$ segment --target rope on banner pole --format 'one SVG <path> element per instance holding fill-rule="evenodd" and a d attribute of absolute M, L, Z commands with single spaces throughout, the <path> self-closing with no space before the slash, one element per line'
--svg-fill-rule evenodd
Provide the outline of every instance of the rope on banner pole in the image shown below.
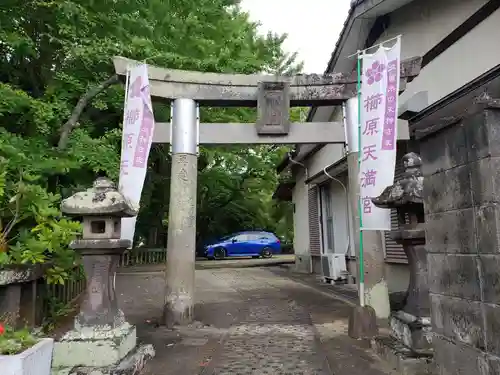
<path fill-rule="evenodd" d="M 365 285 L 364 262 L 364 248 L 362 226 L 363 228 L 362 211 L 362 203 L 361 190 L 359 190 L 358 208 L 360 232 L 359 233 L 359 300 L 360 306 L 365 307 Z M 360 171 L 362 157 L 361 126 L 361 67 L 362 51 L 358 51 L 357 56 L 357 85 L 358 107 L 358 171 Z"/>
<path fill-rule="evenodd" d="M 394 37 L 377 44 L 369 47 L 363 50 L 359 50 L 355 53 L 351 55 L 347 56 L 348 59 L 353 57 L 365 54 L 368 50 L 381 46 L 382 46 L 387 43 L 397 39 L 400 39 L 402 36 L 402 34 L 400 34 Z"/>

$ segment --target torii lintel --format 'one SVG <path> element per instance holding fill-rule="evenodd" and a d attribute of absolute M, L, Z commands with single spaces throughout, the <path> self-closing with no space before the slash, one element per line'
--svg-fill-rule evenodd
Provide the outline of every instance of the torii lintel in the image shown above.
<path fill-rule="evenodd" d="M 355 72 L 348 75 L 340 73 L 322 74 L 309 74 L 289 76 L 284 76 L 253 74 L 249 75 L 241 74 L 208 73 L 203 72 L 169 69 L 148 65 L 148 71 L 150 83 L 150 93 L 154 97 L 172 100 L 183 98 L 193 99 L 201 105 L 216 107 L 257 107 L 260 92 L 262 92 L 262 85 L 280 85 L 285 92 L 290 106 L 315 106 L 338 105 L 355 96 L 357 91 L 357 77 Z M 420 73 L 422 57 L 414 57 L 401 61 L 401 69 L 400 90 L 404 91 L 407 82 Z M 128 69 L 143 63 L 123 57 L 114 57 L 113 61 L 116 73 L 124 78 Z"/>

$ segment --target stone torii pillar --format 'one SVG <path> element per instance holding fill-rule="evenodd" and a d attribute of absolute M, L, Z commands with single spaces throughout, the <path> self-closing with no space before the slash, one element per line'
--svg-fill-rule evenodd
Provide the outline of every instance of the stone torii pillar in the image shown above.
<path fill-rule="evenodd" d="M 233 144 L 312 144 L 345 143 L 343 123 L 326 122 L 291 123 L 289 119 L 290 106 L 340 106 L 348 99 L 357 95 L 357 77 L 355 73 L 348 75 L 341 74 L 281 76 L 206 73 L 167 69 L 149 66 L 148 70 L 151 96 L 173 101 L 173 115 L 170 123 L 156 123 L 153 143 L 172 143 L 172 178 L 171 182 L 167 255 L 165 310 L 165 323 L 169 326 L 189 323 L 193 320 L 195 255 L 197 160 L 196 149 L 199 144 L 226 145 Z M 258 116 L 257 123 L 212 123 L 200 124 L 197 115 L 197 105 L 216 107 L 257 107 Z M 420 74 L 421 58 L 417 57 L 402 61 L 400 88 L 405 89 L 407 80 Z M 128 69 L 142 63 L 121 57 L 114 57 L 115 72 L 124 78 Z M 408 127 L 399 129 L 400 139 L 408 139 Z"/>
<path fill-rule="evenodd" d="M 180 98 L 173 101 L 172 134 L 172 155 L 170 201 L 168 223 L 166 285 L 164 320 L 167 326 L 178 324 L 189 323 L 193 317 L 195 281 L 194 268 L 196 248 L 196 214 L 197 192 L 197 106 L 195 101 L 191 99 Z"/>

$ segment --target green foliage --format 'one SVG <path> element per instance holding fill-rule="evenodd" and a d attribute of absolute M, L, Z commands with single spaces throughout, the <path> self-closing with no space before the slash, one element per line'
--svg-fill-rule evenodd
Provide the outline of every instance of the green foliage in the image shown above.
<path fill-rule="evenodd" d="M 48 270 L 48 278 L 50 282 L 63 283 L 67 273 L 65 269 L 72 266 L 74 256 L 68 245 L 80 231 L 80 224 L 61 217 L 59 208 L 61 196 L 48 192 L 43 181 L 51 173 L 55 173 L 59 170 L 64 170 L 68 164 L 47 153 L 39 154 L 37 145 L 32 142 L 10 134 L 0 128 L 0 170 L 4 171 L 0 175 L 0 266 L 8 264 L 37 264 L 51 262 L 51 266 Z"/>
<path fill-rule="evenodd" d="M 27 329 L 14 330 L 11 327 L 2 325 L 0 321 L 0 355 L 13 355 L 18 354 L 29 348 L 34 345 L 38 341 L 36 337 Z"/>
<path fill-rule="evenodd" d="M 77 310 L 75 305 L 70 303 L 65 303 L 52 296 L 47 301 L 48 310 L 42 324 L 42 331 L 47 334 L 50 334 L 57 327 L 61 320 L 69 316 L 74 315 Z"/>
<path fill-rule="evenodd" d="M 206 148 L 202 149 L 202 156 L 205 160 L 206 166 L 199 173 L 198 212 L 198 237 L 202 240 L 241 230 L 261 229 L 274 231 L 278 230 L 275 213 L 279 211 L 272 200 L 272 195 L 277 183 L 275 168 L 287 149 L 270 146 L 258 146 L 249 148 Z M 286 229 L 278 235 L 287 236 Z M 221 229 L 225 232 L 221 234 Z"/>
<path fill-rule="evenodd" d="M 74 123 L 67 123 L 80 97 L 113 75 L 112 56 L 119 55 L 170 68 L 218 72 L 256 73 L 261 72 L 288 74 L 300 71 L 301 65 L 295 63 L 296 54 L 285 54 L 281 47 L 285 36 L 271 34 L 264 36 L 257 35 L 257 28 L 239 8 L 237 0 L 121 0 L 117 1 L 61 0 L 49 1 L 3 0 L 0 5 L 0 179 L 0 219 L 4 233 L 7 225 L 11 228 L 0 243 L 0 264 L 52 262 L 49 277 L 54 282 L 62 282 L 74 260 L 67 244 L 79 230 L 79 225 L 62 217 L 58 207 L 61 199 L 90 185 L 98 173 L 118 180 L 124 91 L 122 85 L 113 85 L 85 103 L 85 108 Z M 259 146 L 250 148 L 226 147 L 202 148 L 199 163 L 198 238 L 202 240 L 236 230 L 258 228 L 273 230 L 284 236 L 290 236 L 290 205 L 272 203 L 271 195 L 278 182 L 273 168 L 288 149 L 284 147 Z M 165 240 L 169 203 L 170 158 L 168 145 L 153 145 L 137 229 L 137 239 L 155 245 Z M 203 108 L 203 122 L 247 122 L 255 119 L 254 109 L 223 109 Z M 169 109 L 165 104 L 155 103 L 155 116 L 158 122 L 168 120 Z M 57 147 L 65 128 L 69 136 L 69 144 Z"/>

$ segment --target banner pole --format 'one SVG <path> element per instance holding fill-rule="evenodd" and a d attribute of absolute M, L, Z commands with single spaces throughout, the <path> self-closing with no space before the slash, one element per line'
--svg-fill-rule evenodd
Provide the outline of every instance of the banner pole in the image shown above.
<path fill-rule="evenodd" d="M 359 302 L 361 307 L 365 307 L 365 286 L 364 263 L 363 234 L 362 229 L 363 225 L 362 214 L 362 205 L 361 190 L 359 190 L 358 208 L 360 232 L 359 233 Z M 358 106 L 358 171 L 361 167 L 362 153 L 362 147 L 361 136 L 362 134 L 361 125 L 361 63 L 362 55 L 358 51 L 357 60 L 357 84 Z"/>
<path fill-rule="evenodd" d="M 125 133 L 127 106 L 127 98 L 128 100 L 130 74 L 131 70 L 130 66 L 127 66 L 125 80 L 125 92 L 124 109 L 122 127 L 122 142 L 121 146 L 120 167 L 120 174 L 118 184 L 118 189 L 121 193 L 122 187 L 120 184 L 122 182 L 120 176 L 121 178 L 121 171 L 123 167 L 124 159 L 124 144 L 126 141 L 125 137 Z M 125 228 L 124 222 L 127 218 L 121 218 L 121 226 Z M 133 237 L 130 244 L 131 245 L 126 249 L 130 251 L 133 247 Z M 113 285 L 115 285 L 116 280 L 116 272 L 115 272 L 113 281 Z"/>
<path fill-rule="evenodd" d="M 124 92 L 125 96 L 124 103 L 124 110 L 122 128 L 122 147 L 123 145 L 123 136 L 126 120 L 126 110 L 129 87 L 130 69 L 131 68 L 127 66 L 125 78 L 125 88 Z"/>

